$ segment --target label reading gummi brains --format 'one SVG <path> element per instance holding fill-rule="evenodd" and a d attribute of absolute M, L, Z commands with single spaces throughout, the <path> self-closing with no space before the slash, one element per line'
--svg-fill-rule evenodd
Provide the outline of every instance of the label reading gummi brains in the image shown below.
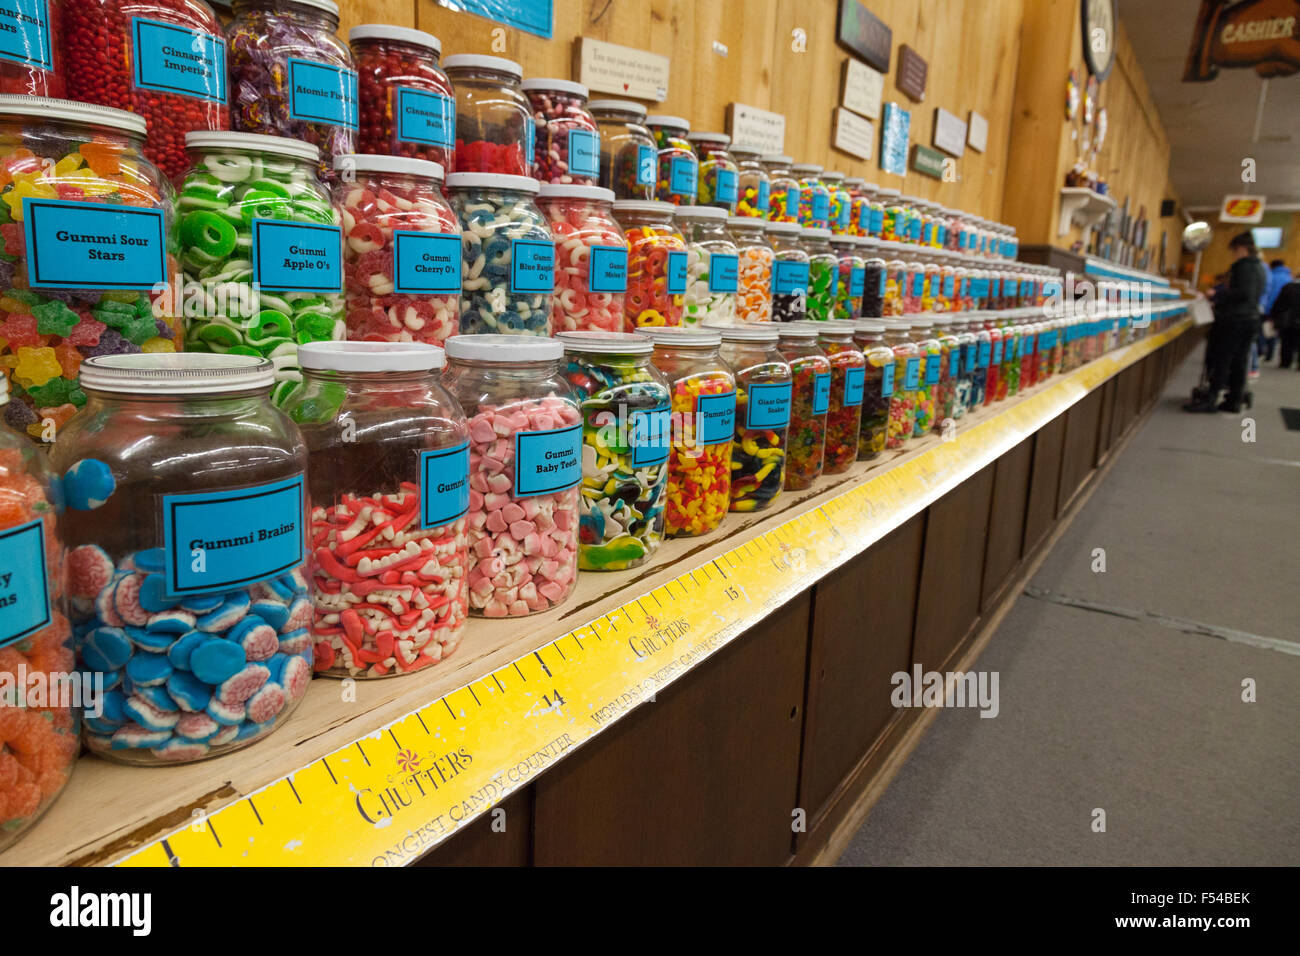
<path fill-rule="evenodd" d="M 825 414 L 829 408 L 831 388 L 831 373 L 817 373 L 814 377 L 814 385 L 812 407 L 813 415 Z"/>
<path fill-rule="evenodd" d="M 688 254 L 684 251 L 669 251 L 667 258 L 666 273 L 666 290 L 668 294 L 680 295 L 685 293 L 688 281 Z"/>
<path fill-rule="evenodd" d="M 397 139 L 401 142 L 450 148 L 454 146 L 455 114 L 455 103 L 452 98 L 440 93 L 408 87 L 398 87 L 395 91 L 395 109 L 397 116 Z"/>
<path fill-rule="evenodd" d="M 599 174 L 599 159 L 600 155 L 599 136 L 596 132 L 584 129 L 573 128 L 568 131 L 569 171 L 572 175 L 593 177 Z"/>
<path fill-rule="evenodd" d="M 893 362 L 889 362 L 882 368 L 882 385 L 881 394 L 882 398 L 892 397 L 894 391 L 895 373 L 895 366 Z"/>
<path fill-rule="evenodd" d="M 731 441 L 734 436 L 734 424 L 736 404 L 736 392 L 730 392 L 698 396 L 696 400 L 695 441 L 700 445 L 712 445 Z"/>
<path fill-rule="evenodd" d="M 340 293 L 343 288 L 342 248 L 341 227 L 255 218 L 253 222 L 252 250 L 253 280 L 268 290 Z"/>
<path fill-rule="evenodd" d="M 692 159 L 684 157 L 674 157 L 670 164 L 669 191 L 672 195 L 694 197 L 697 192 L 697 182 L 698 170 L 697 163 Z"/>
<path fill-rule="evenodd" d="M 846 368 L 844 383 L 844 391 L 842 403 L 844 407 L 854 407 L 862 404 L 864 399 L 865 383 L 865 368 L 861 367 Z"/>
<path fill-rule="evenodd" d="M 578 424 L 564 428 L 539 431 L 520 431 L 515 434 L 515 485 L 513 492 L 515 497 L 529 497 L 560 492 L 576 486 L 581 481 L 582 473 L 581 458 L 582 426 Z"/>
<path fill-rule="evenodd" d="M 737 255 L 729 254 L 711 253 L 709 259 L 709 269 L 708 290 L 713 293 L 733 293 L 738 291 L 738 277 L 739 259 Z"/>
<path fill-rule="evenodd" d="M 0 648 L 15 642 L 50 624 L 52 619 L 46 563 L 46 546 L 43 521 L 39 519 L 0 531 Z"/>
<path fill-rule="evenodd" d="M 358 74 L 353 70 L 318 61 L 289 57 L 287 63 L 289 74 L 289 105 L 291 119 L 338 125 L 353 130 L 359 129 L 358 88 Z"/>
<path fill-rule="evenodd" d="M 643 144 L 637 146 L 636 175 L 636 184 L 640 186 L 654 186 L 656 176 L 656 151 L 653 147 Z"/>
<path fill-rule="evenodd" d="M 628 248 L 621 246 L 602 246 L 592 245 L 590 249 L 588 285 L 588 291 L 595 293 L 626 293 L 628 272 Z"/>
<path fill-rule="evenodd" d="M 629 424 L 630 430 L 631 463 L 633 468 L 642 468 L 661 464 L 668 459 L 670 449 L 671 431 L 669 409 L 667 405 L 647 410 L 638 410 L 631 413 Z"/>
<path fill-rule="evenodd" d="M 30 288 L 147 289 L 166 281 L 166 251 L 164 219 L 162 210 L 133 208 L 116 205 L 24 197 L 22 203 Z"/>
<path fill-rule="evenodd" d="M 235 589 L 291 571 L 304 561 L 304 482 L 301 473 L 293 478 L 223 491 L 163 495 L 163 538 L 166 593 L 174 597 Z"/>
<path fill-rule="evenodd" d="M 134 83 L 137 88 L 188 96 L 222 104 L 227 101 L 225 50 L 225 38 L 141 17 L 132 19 L 132 37 L 134 44 Z"/>
<path fill-rule="evenodd" d="M 512 241 L 510 291 L 514 293 L 551 293 L 554 288 L 554 271 L 555 251 L 554 242 L 533 240 L 516 239 Z"/>
<path fill-rule="evenodd" d="M 48 11 L 48 0 L 11 0 L 0 7 L 0 59 L 38 67 L 47 70 L 53 70 L 52 45 Z"/>
<path fill-rule="evenodd" d="M 716 180 L 715 197 L 718 202 L 727 203 L 736 203 L 738 196 L 738 176 L 734 170 L 718 168 L 716 172 Z"/>
<path fill-rule="evenodd" d="M 753 429 L 781 429 L 788 426 L 790 418 L 792 385 L 788 383 L 773 383 L 753 384 L 748 387 L 748 410 L 746 427 Z"/>
<path fill-rule="evenodd" d="M 394 281 L 394 293 L 410 295 L 442 295 L 461 292 L 462 242 L 459 236 L 433 234 L 410 230 L 393 230 Z"/>
<path fill-rule="evenodd" d="M 468 512 L 469 506 L 469 477 L 470 459 L 468 442 L 462 442 L 452 448 L 420 451 L 420 496 L 421 508 L 420 529 L 436 528 L 449 523 Z"/>

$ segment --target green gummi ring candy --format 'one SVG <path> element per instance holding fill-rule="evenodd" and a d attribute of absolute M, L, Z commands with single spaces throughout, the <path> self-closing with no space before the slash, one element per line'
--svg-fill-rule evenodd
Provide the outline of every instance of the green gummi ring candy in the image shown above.
<path fill-rule="evenodd" d="M 245 193 L 240 202 L 241 215 L 247 223 L 256 218 L 273 219 L 293 219 L 292 204 L 285 198 L 265 190 L 252 189 Z"/>
<path fill-rule="evenodd" d="M 229 221 L 211 211 L 200 210 L 187 214 L 182 220 L 180 226 L 180 237 L 184 246 L 197 249 L 215 259 L 224 258 L 233 251 L 237 238 L 236 229 Z"/>
<path fill-rule="evenodd" d="M 198 330 L 198 337 L 209 346 L 230 348 L 242 344 L 238 333 L 229 327 L 218 323 L 209 323 Z"/>
<path fill-rule="evenodd" d="M 293 324 L 290 318 L 282 312 L 274 309 L 267 309 L 260 312 L 248 332 L 248 339 L 259 341 L 273 337 L 286 338 L 292 335 L 294 331 Z"/>
<path fill-rule="evenodd" d="M 332 339 L 335 321 L 332 317 L 313 313 L 308 313 L 300 316 L 296 324 L 297 330 L 297 341 L 302 344 L 314 341 L 328 341 Z"/>

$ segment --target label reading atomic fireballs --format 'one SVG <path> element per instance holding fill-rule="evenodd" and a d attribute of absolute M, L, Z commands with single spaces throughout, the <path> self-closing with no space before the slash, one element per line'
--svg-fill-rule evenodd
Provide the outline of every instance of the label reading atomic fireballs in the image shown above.
<path fill-rule="evenodd" d="M 424 530 L 448 524 L 468 512 L 469 505 L 469 475 L 470 459 L 468 442 L 462 442 L 454 447 L 420 452 L 420 488 L 421 502 L 420 527 Z"/>
<path fill-rule="evenodd" d="M 512 239 L 510 289 L 511 293 L 549 293 L 553 291 L 554 281 L 555 244 L 551 241 Z"/>
<path fill-rule="evenodd" d="M 353 130 L 359 129 L 358 86 L 358 74 L 353 70 L 318 61 L 289 57 L 287 61 L 289 88 L 289 111 L 291 119 L 337 125 Z"/>
<path fill-rule="evenodd" d="M 576 424 L 568 427 L 541 431 L 520 431 L 515 434 L 515 497 L 529 497 L 559 492 L 574 487 L 581 481 L 581 469 L 582 425 Z"/>
<path fill-rule="evenodd" d="M 39 519 L 0 531 L 0 648 L 15 642 L 50 624 L 52 620 L 46 561 L 46 546 L 43 521 Z"/>

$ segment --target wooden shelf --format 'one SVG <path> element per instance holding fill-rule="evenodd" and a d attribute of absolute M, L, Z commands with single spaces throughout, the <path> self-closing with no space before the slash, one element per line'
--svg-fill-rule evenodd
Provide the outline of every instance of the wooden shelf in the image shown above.
<path fill-rule="evenodd" d="M 1058 227 L 1058 236 L 1068 235 L 1072 223 L 1085 229 L 1100 221 L 1105 215 L 1118 207 L 1118 203 L 1112 198 L 1085 187 L 1062 187 L 1060 195 L 1061 206 Z"/>

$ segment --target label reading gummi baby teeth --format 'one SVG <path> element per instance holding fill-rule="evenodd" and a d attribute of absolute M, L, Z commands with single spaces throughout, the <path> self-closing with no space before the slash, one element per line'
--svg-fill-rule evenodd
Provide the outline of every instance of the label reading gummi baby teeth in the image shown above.
<path fill-rule="evenodd" d="M 667 256 L 666 277 L 666 290 L 669 295 L 680 295 L 686 292 L 688 281 L 688 253 L 684 251 L 670 251 Z"/>
<path fill-rule="evenodd" d="M 450 148 L 454 146 L 455 104 L 453 99 L 443 94 L 407 87 L 398 87 L 395 91 L 395 107 L 397 114 L 397 139 L 401 142 Z"/>
<path fill-rule="evenodd" d="M 600 155 L 599 136 L 596 132 L 584 129 L 573 128 L 568 131 L 569 171 L 572 176 L 586 176 L 593 177 L 599 174 L 599 159 Z"/>
<path fill-rule="evenodd" d="M 535 240 L 512 239 L 511 262 L 510 291 L 514 293 L 549 293 L 554 290 L 555 243 Z"/>
<path fill-rule="evenodd" d="M 50 624 L 52 619 L 45 560 L 46 546 L 43 521 L 39 519 L 0 532 L 0 648 L 13 643 Z"/>
<path fill-rule="evenodd" d="M 646 145 L 638 145 L 637 150 L 636 185 L 643 186 L 654 186 L 656 177 L 656 152 L 653 147 Z"/>
<path fill-rule="evenodd" d="M 422 451 L 420 457 L 421 530 L 448 524 L 466 513 L 469 508 L 469 475 L 470 459 L 468 441 L 451 448 Z"/>
<path fill-rule="evenodd" d="M 252 241 L 253 280 L 267 290 L 340 293 L 343 289 L 342 248 L 342 231 L 340 227 L 262 219 L 254 219 Z"/>
<path fill-rule="evenodd" d="M 817 373 L 814 377 L 814 386 L 812 406 L 812 411 L 815 416 L 828 412 L 831 388 L 831 373 Z"/>
<path fill-rule="evenodd" d="M 716 170 L 715 198 L 718 202 L 733 204 L 738 200 L 738 177 L 736 171 L 721 168 Z"/>
<path fill-rule="evenodd" d="M 132 36 L 134 43 L 134 83 L 137 88 L 183 95 L 218 103 L 226 103 L 227 93 L 224 38 L 158 21 L 137 17 L 132 20 Z"/>
<path fill-rule="evenodd" d="M 731 441 L 734 436 L 734 424 L 736 405 L 736 394 L 734 390 L 725 393 L 701 395 L 696 398 L 695 425 L 695 434 L 697 445 L 713 445 Z"/>
<path fill-rule="evenodd" d="M 683 157 L 673 158 L 670 165 L 669 192 L 673 195 L 695 197 L 697 192 L 697 182 L 698 168 L 696 162 L 691 159 Z"/>
<path fill-rule="evenodd" d="M 358 74 L 352 70 L 317 61 L 291 57 L 287 61 L 289 76 L 289 101 L 290 115 L 293 119 L 339 125 L 351 130 L 359 129 Z"/>
<path fill-rule="evenodd" d="M 670 447 L 670 415 L 668 406 L 662 406 L 651 410 L 638 410 L 631 413 L 629 424 L 630 431 L 631 463 L 633 468 L 649 467 L 663 463 L 668 459 Z"/>
<path fill-rule="evenodd" d="M 0 58 L 49 70 L 53 69 L 51 36 L 49 27 L 48 0 L 10 0 L 0 10 Z"/>
<path fill-rule="evenodd" d="M 592 245 L 590 249 L 588 291 L 595 293 L 626 293 L 628 273 L 628 248 L 617 246 L 600 246 Z"/>
<path fill-rule="evenodd" d="M 166 281 L 166 251 L 163 214 L 161 209 L 137 209 L 100 203 L 51 200 L 25 197 L 22 203 L 30 288 L 149 289 Z"/>
<path fill-rule="evenodd" d="M 163 531 L 165 590 L 170 597 L 230 590 L 286 573 L 304 561 L 304 483 L 301 474 L 293 478 L 224 491 L 163 495 Z"/>
<path fill-rule="evenodd" d="M 734 293 L 738 290 L 739 272 L 739 259 L 738 255 L 713 253 L 709 258 L 709 273 L 708 288 L 711 293 Z"/>
<path fill-rule="evenodd" d="M 395 293 L 414 295 L 459 293 L 461 288 L 462 249 L 460 236 L 443 235 L 407 230 L 393 230 L 394 288 Z"/>
<path fill-rule="evenodd" d="M 746 427 L 753 429 L 784 429 L 789 425 L 791 406 L 792 383 L 773 383 L 751 384 L 748 388 L 748 409 Z"/>
<path fill-rule="evenodd" d="M 582 479 L 581 453 L 582 439 L 582 426 L 578 424 L 563 428 L 540 431 L 520 431 L 515 434 L 515 486 L 512 492 L 516 498 L 529 497 L 560 492 L 576 486 Z"/>
<path fill-rule="evenodd" d="M 853 407 L 863 404 L 865 385 L 865 368 L 859 367 L 845 369 L 844 391 L 842 404 L 846 407 Z"/>

